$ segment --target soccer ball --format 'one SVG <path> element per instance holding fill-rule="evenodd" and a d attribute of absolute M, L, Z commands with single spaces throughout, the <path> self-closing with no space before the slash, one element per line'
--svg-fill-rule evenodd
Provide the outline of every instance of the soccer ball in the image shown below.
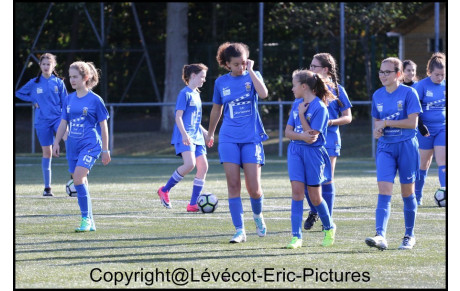
<path fill-rule="evenodd" d="M 73 179 L 72 179 L 68 181 L 66 185 L 66 193 L 71 197 L 77 197 L 77 191 L 75 187 Z"/>
<path fill-rule="evenodd" d="M 201 193 L 197 199 L 197 204 L 202 213 L 210 213 L 214 212 L 218 205 L 218 199 L 214 194 L 208 193 Z"/>
<path fill-rule="evenodd" d="M 441 207 L 445 207 L 446 205 L 446 190 L 441 188 L 437 190 L 434 195 L 434 199 L 437 206 Z"/>

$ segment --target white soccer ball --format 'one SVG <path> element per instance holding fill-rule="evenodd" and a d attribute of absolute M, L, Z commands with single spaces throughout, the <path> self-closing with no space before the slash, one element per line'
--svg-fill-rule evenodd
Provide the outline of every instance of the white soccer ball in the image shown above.
<path fill-rule="evenodd" d="M 441 207 L 445 207 L 446 205 L 446 190 L 441 188 L 437 190 L 434 195 L 434 199 L 437 206 Z"/>
<path fill-rule="evenodd" d="M 68 181 L 66 185 L 66 193 L 71 197 L 77 197 L 77 191 L 75 187 L 73 179 L 72 179 Z"/>
<path fill-rule="evenodd" d="M 204 213 L 211 213 L 215 211 L 218 205 L 218 199 L 214 194 L 208 193 L 201 193 L 197 199 L 197 204 L 199 209 Z"/>

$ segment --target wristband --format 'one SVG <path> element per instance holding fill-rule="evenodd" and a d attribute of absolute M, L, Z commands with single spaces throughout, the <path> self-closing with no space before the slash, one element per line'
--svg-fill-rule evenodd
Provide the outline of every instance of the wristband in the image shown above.
<path fill-rule="evenodd" d="M 384 122 L 384 127 L 387 127 L 386 120 Z"/>

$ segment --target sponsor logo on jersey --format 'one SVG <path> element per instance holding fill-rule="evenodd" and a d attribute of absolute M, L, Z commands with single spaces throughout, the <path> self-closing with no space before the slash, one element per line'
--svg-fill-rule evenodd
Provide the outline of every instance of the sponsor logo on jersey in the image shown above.
<path fill-rule="evenodd" d="M 58 93 L 58 87 L 56 86 L 54 86 L 54 92 L 57 93 Z"/>
<path fill-rule="evenodd" d="M 433 97 L 434 95 L 432 91 L 427 90 L 426 95 L 425 93 L 426 97 Z"/>
<path fill-rule="evenodd" d="M 224 95 L 222 96 L 227 96 L 231 94 L 230 88 L 226 87 L 228 88 L 223 88 L 222 94 Z"/>
<path fill-rule="evenodd" d="M 382 112 L 383 110 L 383 103 L 379 103 L 381 104 L 377 104 L 377 108 L 378 112 Z"/>
<path fill-rule="evenodd" d="M 43 89 L 39 87 L 38 87 L 36 91 L 37 91 L 37 94 L 39 94 L 43 93 Z"/>

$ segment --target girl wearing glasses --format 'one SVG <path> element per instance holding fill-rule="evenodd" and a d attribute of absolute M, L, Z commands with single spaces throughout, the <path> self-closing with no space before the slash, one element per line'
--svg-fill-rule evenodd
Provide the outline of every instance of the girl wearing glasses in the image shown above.
<path fill-rule="evenodd" d="M 352 119 L 351 110 L 352 105 L 344 88 L 338 84 L 337 69 L 336 62 L 332 55 L 328 53 L 319 53 L 314 56 L 310 66 L 311 71 L 321 76 L 326 83 L 329 90 L 335 96 L 334 99 L 329 98 L 327 107 L 329 114 L 329 119 L 327 125 L 326 149 L 330 158 L 332 175 L 331 180 L 322 185 L 322 197 L 326 201 L 331 217 L 332 215 L 335 197 L 335 186 L 333 181 L 337 157 L 340 156 L 341 140 L 339 126 L 351 123 Z M 316 210 L 314 206 L 310 201 L 308 193 L 306 195 L 310 208 L 310 212 L 304 224 L 304 229 L 309 230 L 319 218 Z"/>
<path fill-rule="evenodd" d="M 427 77 L 423 79 L 414 86 L 417 91 L 422 105 L 423 112 L 420 116 L 423 122 L 428 128 L 430 136 L 423 136 L 419 132 L 417 136 L 420 146 L 421 163 L 419 179 L 415 183 L 415 191 L 418 203 L 422 206 L 423 189 L 428 170 L 434 154 L 438 168 L 438 175 L 441 188 L 445 190 L 446 184 L 446 91 L 445 68 L 445 55 L 442 53 L 434 53 L 428 62 L 427 67 Z"/>
<path fill-rule="evenodd" d="M 412 249 L 415 244 L 414 230 L 417 208 L 416 199 L 414 193 L 414 186 L 420 163 L 420 158 L 416 133 L 418 115 L 422 112 L 417 93 L 414 88 L 399 84 L 402 77 L 402 63 L 398 58 L 390 57 L 382 61 L 379 73 L 379 77 L 383 87 L 375 91 L 372 102 L 372 115 L 374 119 L 374 136 L 378 141 L 376 159 L 377 179 L 379 192 L 376 210 L 376 235 L 365 239 L 366 244 L 371 247 L 375 247 L 384 251 L 388 246 L 385 236 L 391 209 L 391 198 L 395 176 L 398 170 L 404 207 L 405 234 L 399 249 Z"/>

